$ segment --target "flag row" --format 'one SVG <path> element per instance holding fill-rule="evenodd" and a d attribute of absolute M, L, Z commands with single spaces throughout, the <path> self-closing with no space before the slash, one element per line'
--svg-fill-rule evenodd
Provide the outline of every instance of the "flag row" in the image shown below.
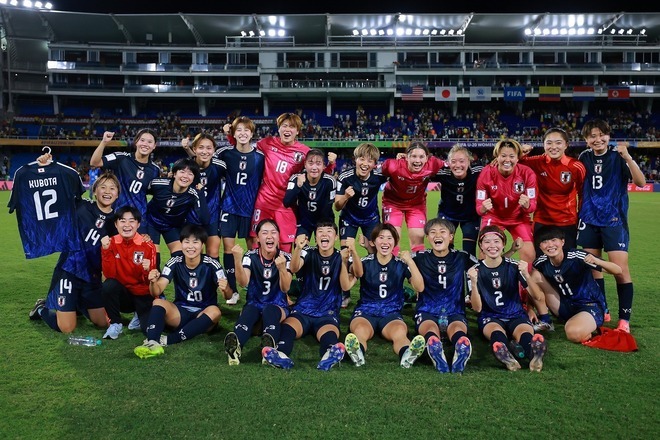
<path fill-rule="evenodd" d="M 540 86 L 538 90 L 538 101 L 557 102 L 561 100 L 561 86 Z M 574 86 L 570 97 L 574 101 L 593 101 L 596 97 L 596 91 L 594 86 Z M 401 97 L 403 101 L 422 101 L 424 97 L 424 86 L 413 86 L 401 85 Z M 437 86 L 434 92 L 435 101 L 457 101 L 458 95 L 457 87 L 453 86 Z M 487 86 L 473 86 L 469 88 L 469 101 L 492 101 L 492 88 Z M 503 87 L 503 99 L 506 101 L 524 101 L 526 98 L 526 87 L 522 86 Z M 607 98 L 611 101 L 625 101 L 630 99 L 630 87 L 611 86 L 607 88 Z"/>

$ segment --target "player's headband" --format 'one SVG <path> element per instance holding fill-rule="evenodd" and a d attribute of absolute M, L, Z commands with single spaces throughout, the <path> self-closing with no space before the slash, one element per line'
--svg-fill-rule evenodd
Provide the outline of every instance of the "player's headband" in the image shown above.
<path fill-rule="evenodd" d="M 489 231 L 485 233 L 479 238 L 479 243 L 481 243 L 486 236 L 491 234 L 496 236 L 500 238 L 504 243 L 505 241 L 505 237 L 503 233 L 496 231 Z"/>

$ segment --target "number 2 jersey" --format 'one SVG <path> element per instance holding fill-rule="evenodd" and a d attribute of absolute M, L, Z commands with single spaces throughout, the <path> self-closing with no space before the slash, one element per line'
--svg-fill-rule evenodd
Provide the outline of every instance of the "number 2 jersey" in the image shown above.
<path fill-rule="evenodd" d="M 363 275 L 360 279 L 360 298 L 354 311 L 364 314 L 379 317 L 383 317 L 393 313 L 400 313 L 404 303 L 404 281 L 412 276 L 408 265 L 398 257 L 393 257 L 386 265 L 382 265 L 373 253 L 361 259 L 364 271 Z"/>
<path fill-rule="evenodd" d="M 14 175 L 14 184 L 8 205 L 10 214 L 16 210 L 19 231 L 26 258 L 31 259 L 59 252 L 73 251 L 81 249 L 81 240 L 78 228 L 78 218 L 76 214 L 76 201 L 85 191 L 78 172 L 72 168 L 56 162 L 43 166 L 35 161 L 19 168 Z"/>
<path fill-rule="evenodd" d="M 519 289 L 519 283 L 527 288 L 527 282 L 520 272 L 517 262 L 508 258 L 503 258 L 501 264 L 494 268 L 490 268 L 484 264 L 484 260 L 480 260 L 476 267 L 478 271 L 477 286 L 482 302 L 482 309 L 478 315 L 479 321 L 483 318 L 510 319 L 514 319 L 527 316 L 521 300 Z"/>
<path fill-rule="evenodd" d="M 174 303 L 187 309 L 194 312 L 202 310 L 209 306 L 218 305 L 218 281 L 227 278 L 222 267 L 218 261 L 214 259 L 202 254 L 200 263 L 196 267 L 192 268 L 188 267 L 183 256 L 180 255 L 170 258 L 161 272 L 161 276 L 174 283 L 174 288 L 175 294 Z"/>

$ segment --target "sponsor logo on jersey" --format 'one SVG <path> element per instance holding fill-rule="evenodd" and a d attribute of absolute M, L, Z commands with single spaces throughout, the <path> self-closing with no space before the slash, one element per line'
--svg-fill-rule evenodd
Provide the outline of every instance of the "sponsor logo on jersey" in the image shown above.
<path fill-rule="evenodd" d="M 133 262 L 136 264 L 142 264 L 142 263 L 144 259 L 144 252 L 142 251 L 135 251 L 133 257 Z"/>

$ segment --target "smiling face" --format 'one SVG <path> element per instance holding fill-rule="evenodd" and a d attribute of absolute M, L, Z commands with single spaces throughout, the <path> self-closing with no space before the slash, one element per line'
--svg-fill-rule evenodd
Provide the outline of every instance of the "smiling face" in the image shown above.
<path fill-rule="evenodd" d="M 198 141 L 195 145 L 193 150 L 196 156 L 197 160 L 200 165 L 210 163 L 211 160 L 215 151 L 215 146 L 212 140 L 205 138 Z"/>
<path fill-rule="evenodd" d="M 406 157 L 409 171 L 413 173 L 417 173 L 420 172 L 428 160 L 428 156 L 424 150 L 420 148 L 416 148 L 409 151 Z"/>
<path fill-rule="evenodd" d="M 143 133 L 135 140 L 136 150 L 136 158 L 148 158 L 151 153 L 152 153 L 156 146 L 156 141 L 153 135 L 149 133 Z"/>
<path fill-rule="evenodd" d="M 390 230 L 384 229 L 379 232 L 373 243 L 376 250 L 381 256 L 387 256 L 391 255 L 393 250 L 397 243 Z"/>
<path fill-rule="evenodd" d="M 321 254 L 325 256 L 330 255 L 334 251 L 334 247 L 337 236 L 337 234 L 334 228 L 330 226 L 322 226 L 317 228 L 315 233 L 317 245 Z"/>
<path fill-rule="evenodd" d="M 504 243 L 502 239 L 498 234 L 492 233 L 485 233 L 479 245 L 481 250 L 486 257 L 493 259 L 500 257 L 504 248 Z"/>
<path fill-rule="evenodd" d="M 95 184 L 95 189 L 94 194 L 98 207 L 103 211 L 107 212 L 112 206 L 117 199 L 119 194 L 119 188 L 115 181 L 111 178 L 100 177 Z"/>
<path fill-rule="evenodd" d="M 516 164 L 518 163 L 518 156 L 514 148 L 510 147 L 502 147 L 496 159 L 498 171 L 503 175 L 508 175 L 512 173 Z"/>
<path fill-rule="evenodd" d="M 278 132 L 282 143 L 285 145 L 293 145 L 299 132 L 296 125 L 290 120 L 286 118 L 281 124 L 278 128 Z"/>
<path fill-rule="evenodd" d="M 202 252 L 202 248 L 204 244 L 200 239 L 194 236 L 184 237 L 181 241 L 182 251 L 187 260 L 193 260 L 199 257 Z"/>
<path fill-rule="evenodd" d="M 552 259 L 553 258 L 559 257 L 563 256 L 563 248 L 565 240 L 558 238 L 554 238 L 546 240 L 539 242 L 539 247 L 543 253 Z"/>
<path fill-rule="evenodd" d="M 365 156 L 360 156 L 355 159 L 356 167 L 356 174 L 359 178 L 364 180 L 368 177 L 370 173 L 376 166 L 376 161 L 373 160 L 373 158 Z"/>
<path fill-rule="evenodd" d="M 610 139 L 610 135 L 604 133 L 598 128 L 593 128 L 586 137 L 585 139 L 588 147 L 591 148 L 594 153 L 598 155 L 604 154 L 607 150 Z"/>
<path fill-rule="evenodd" d="M 564 156 L 566 150 L 568 145 L 565 139 L 560 133 L 555 132 L 547 135 L 544 140 L 544 144 L 543 144 L 545 153 L 552 159 L 557 160 Z"/>
<path fill-rule="evenodd" d="M 126 212 L 119 218 L 115 222 L 115 226 L 120 236 L 125 239 L 130 240 L 135 236 L 140 225 L 140 222 L 136 219 L 132 213 Z"/>
<path fill-rule="evenodd" d="M 264 222 L 261 226 L 257 232 L 257 239 L 259 247 L 262 251 L 262 254 L 271 258 L 275 253 L 279 245 L 280 234 L 277 228 L 274 224 L 269 222 Z"/>
<path fill-rule="evenodd" d="M 470 166 L 470 160 L 466 153 L 462 151 L 454 152 L 449 159 L 449 166 L 453 176 L 459 179 L 464 179 L 467 175 L 467 171 Z"/>
<path fill-rule="evenodd" d="M 238 123 L 234 131 L 233 135 L 239 145 L 248 145 L 252 139 L 253 133 L 247 125 L 243 123 Z"/>
<path fill-rule="evenodd" d="M 427 239 L 430 244 L 432 249 L 435 254 L 439 256 L 445 255 L 449 252 L 449 247 L 453 241 L 454 235 L 446 227 L 441 225 L 436 225 L 438 226 L 433 226 L 428 230 Z"/>
<path fill-rule="evenodd" d="M 305 161 L 304 165 L 308 180 L 309 180 L 313 183 L 317 182 L 320 178 L 322 174 L 324 167 L 324 157 L 317 155 L 308 155 Z"/>
<path fill-rule="evenodd" d="M 187 190 L 193 182 L 195 175 L 189 168 L 184 168 L 179 170 L 175 173 L 173 177 L 174 181 L 175 191 L 180 192 Z"/>

